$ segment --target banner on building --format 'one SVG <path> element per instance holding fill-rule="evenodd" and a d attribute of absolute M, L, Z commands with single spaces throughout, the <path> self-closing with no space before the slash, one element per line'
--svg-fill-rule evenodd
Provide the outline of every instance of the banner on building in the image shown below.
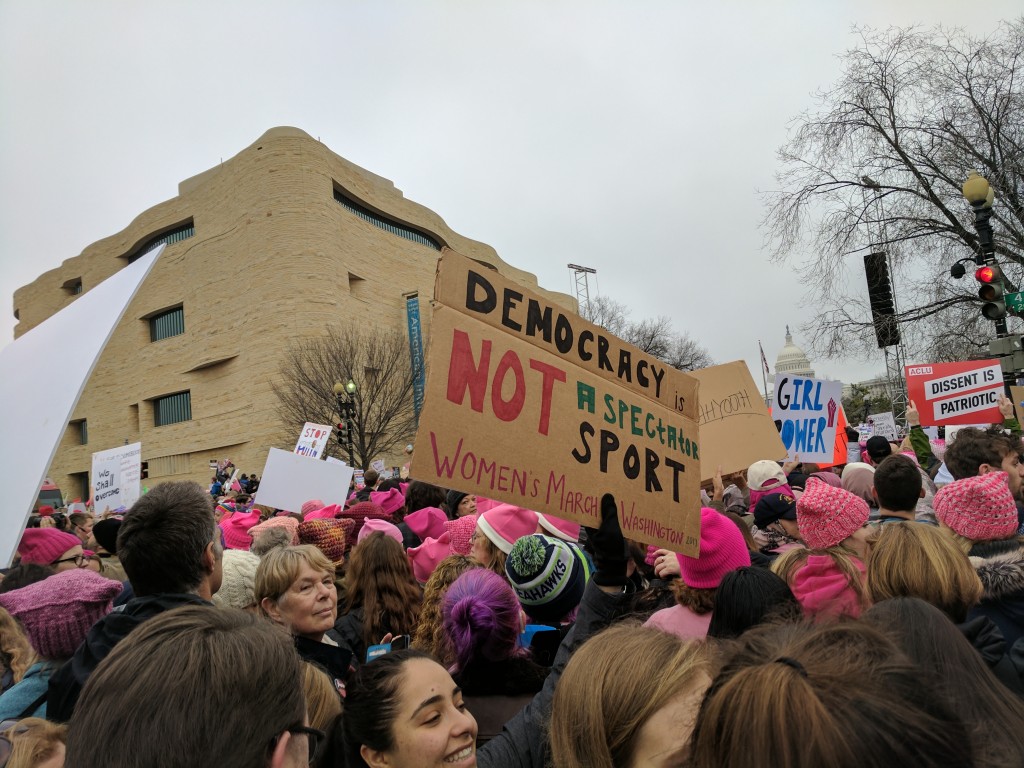
<path fill-rule="evenodd" d="M 906 366 L 905 371 L 909 399 L 913 401 L 919 413 L 922 425 L 968 425 L 982 423 L 1001 423 L 1003 418 L 998 408 L 999 398 L 1003 395 L 1004 389 L 1001 366 L 997 360 L 972 361 Z"/>
<path fill-rule="evenodd" d="M 898 439 L 898 435 L 896 423 L 894 415 L 890 412 L 869 415 L 867 421 L 871 428 L 873 435 L 882 436 L 891 442 L 896 442 Z"/>
<path fill-rule="evenodd" d="M 131 507 L 138 499 L 141 493 L 141 443 L 135 443 L 107 450 L 92 453 L 91 489 L 94 513 L 101 514 L 106 511 Z"/>
<path fill-rule="evenodd" d="M 333 429 L 331 426 L 306 422 L 301 432 L 293 453 L 316 459 L 322 458 Z"/>
<path fill-rule="evenodd" d="M 711 480 L 719 466 L 725 475 L 745 470 L 754 462 L 762 459 L 779 460 L 786 456 L 786 449 L 763 399 L 744 361 L 735 361 L 691 372 L 699 383 L 699 437 L 702 481 Z"/>
<path fill-rule="evenodd" d="M 406 297 L 406 305 L 408 332 L 413 380 L 414 411 L 418 419 L 423 404 L 426 378 L 425 373 L 424 356 L 418 294 L 412 294 Z"/>
<path fill-rule="evenodd" d="M 800 460 L 813 463 L 832 464 L 835 460 L 838 413 L 841 408 L 841 382 L 804 377 L 788 373 L 777 373 L 774 382 L 772 416 L 781 423 L 780 436 L 790 460 L 799 455 Z"/>
<path fill-rule="evenodd" d="M 697 379 L 672 368 L 583 319 L 462 256 L 445 249 L 439 264 L 428 354 L 426 394 L 410 470 L 414 477 L 594 526 L 600 523 L 600 498 L 611 492 L 620 506 L 620 524 L 626 536 L 696 556 L 699 545 L 700 452 L 697 422 Z"/>

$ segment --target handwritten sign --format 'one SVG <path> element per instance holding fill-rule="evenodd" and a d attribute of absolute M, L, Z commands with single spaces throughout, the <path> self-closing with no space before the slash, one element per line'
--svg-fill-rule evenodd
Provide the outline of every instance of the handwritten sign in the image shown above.
<path fill-rule="evenodd" d="M 896 422 L 894 415 L 890 412 L 869 415 L 867 420 L 872 430 L 872 434 L 884 437 L 891 442 L 896 442 L 898 438 Z"/>
<path fill-rule="evenodd" d="M 92 460 L 91 487 L 95 513 L 116 509 L 120 507 L 129 508 L 138 500 L 141 492 L 141 442 L 93 453 Z"/>
<path fill-rule="evenodd" d="M 697 380 L 672 369 L 595 326 L 450 250 L 443 252 L 434 296 L 454 304 L 435 303 L 432 316 L 427 388 L 413 455 L 412 476 L 594 526 L 600 522 L 600 498 L 605 491 L 613 493 L 620 506 L 620 523 L 626 536 L 696 556 L 699 546 L 700 449 L 697 422 Z"/>
<path fill-rule="evenodd" d="M 791 459 L 798 454 L 802 461 L 829 463 L 834 461 L 838 412 L 841 407 L 841 382 L 809 378 L 786 373 L 778 373 L 775 379 L 772 411 L 774 418 L 781 421 L 780 435 L 787 452 L 787 458 Z"/>
<path fill-rule="evenodd" d="M 332 431 L 331 426 L 306 422 L 301 432 L 293 453 L 316 459 L 322 458 Z"/>
<path fill-rule="evenodd" d="M 710 480 L 720 465 L 724 475 L 747 469 L 749 465 L 761 459 L 778 460 L 786 457 L 786 451 L 775 425 L 744 361 L 735 361 L 691 372 L 699 383 L 699 435 L 703 480 Z"/>
<path fill-rule="evenodd" d="M 997 360 L 982 360 L 948 363 L 938 363 L 906 366 L 905 371 L 909 397 L 917 405 L 922 425 L 966 425 L 982 423 L 1002 423 L 1003 418 L 998 408 L 999 399 L 1004 390 L 1001 366 Z"/>

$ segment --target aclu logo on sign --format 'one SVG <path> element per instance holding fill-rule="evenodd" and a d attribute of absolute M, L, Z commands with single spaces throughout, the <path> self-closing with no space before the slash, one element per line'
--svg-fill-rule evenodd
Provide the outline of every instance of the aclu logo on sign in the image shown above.
<path fill-rule="evenodd" d="M 933 370 L 932 366 L 919 366 L 915 367 L 908 367 L 907 371 L 909 376 L 926 375 L 932 374 Z"/>

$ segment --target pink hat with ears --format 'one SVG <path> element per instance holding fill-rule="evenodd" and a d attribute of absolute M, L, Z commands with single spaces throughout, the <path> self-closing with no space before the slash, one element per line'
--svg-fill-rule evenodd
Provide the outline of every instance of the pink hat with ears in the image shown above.
<path fill-rule="evenodd" d="M 537 517 L 540 525 L 545 531 L 558 538 L 564 540 L 578 543 L 581 529 L 580 524 L 552 516 L 536 512 Z"/>
<path fill-rule="evenodd" d="M 300 511 L 304 517 L 308 514 L 324 508 L 326 505 L 319 499 L 306 500 L 301 506 Z"/>
<path fill-rule="evenodd" d="M 428 538 L 438 538 L 446 530 L 445 525 L 447 517 L 443 510 L 436 507 L 426 507 L 406 515 L 403 521 L 422 542 Z"/>
<path fill-rule="evenodd" d="M 477 495 L 476 498 L 476 509 L 478 514 L 481 514 L 503 504 L 504 503 L 498 501 Z"/>
<path fill-rule="evenodd" d="M 336 504 L 332 504 L 304 514 L 304 520 L 321 519 L 331 519 L 335 518 L 343 512 L 340 506 Z"/>
<path fill-rule="evenodd" d="M 381 507 L 388 515 L 392 515 L 401 509 L 405 504 L 405 498 L 398 489 L 392 488 L 387 491 L 374 491 L 369 494 L 369 501 Z"/>
<path fill-rule="evenodd" d="M 404 497 L 406 497 L 408 492 L 408 488 L 410 484 L 409 482 L 399 482 L 399 490 Z"/>
<path fill-rule="evenodd" d="M 471 549 L 472 536 L 477 526 L 479 515 L 469 515 L 453 520 L 446 520 L 444 524 L 446 529 L 442 537 L 447 536 L 449 541 L 449 554 L 457 554 L 468 555 Z"/>
<path fill-rule="evenodd" d="M 509 504 L 502 504 L 480 515 L 478 521 L 479 527 L 491 542 L 506 554 L 510 553 L 515 541 L 524 536 L 530 535 L 536 532 L 538 527 L 538 520 L 535 512 Z"/>
<path fill-rule="evenodd" d="M 248 530 L 248 534 L 254 539 L 265 531 L 275 527 L 284 528 L 291 536 L 291 545 L 297 545 L 300 543 L 298 534 L 299 522 L 296 518 L 289 516 L 267 518 L 267 520 L 254 526 Z"/>
<path fill-rule="evenodd" d="M 401 531 L 393 524 L 381 518 L 367 518 L 357 534 L 357 543 L 363 541 L 365 538 L 373 533 L 379 532 L 396 540 L 399 544 L 403 544 L 403 537 Z"/>
<path fill-rule="evenodd" d="M 252 538 L 247 531 L 260 523 L 260 513 L 257 509 L 249 513 L 237 512 L 220 524 L 224 537 L 225 546 L 230 549 L 249 550 L 252 543 Z"/>
<path fill-rule="evenodd" d="M 407 554 L 413 569 L 414 575 L 417 581 L 423 585 L 427 582 L 440 562 L 452 554 L 449 535 L 446 531 L 437 539 L 431 538 L 425 539 L 421 545 L 407 550 Z"/>

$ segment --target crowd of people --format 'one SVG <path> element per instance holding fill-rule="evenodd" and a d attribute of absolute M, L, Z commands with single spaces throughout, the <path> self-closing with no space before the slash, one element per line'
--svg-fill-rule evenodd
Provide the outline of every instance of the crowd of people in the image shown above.
<path fill-rule="evenodd" d="M 420 481 L 383 480 L 371 469 L 343 504 L 310 499 L 293 511 L 260 506 L 258 489 L 177 482 L 158 484 L 120 515 L 48 514 L 22 534 L 17 563 L 0 580 L 0 766 L 328 766 L 342 768 L 498 767 L 571 768 L 974 766 L 1024 766 L 1024 444 L 1011 407 L 992 429 L 963 428 L 942 452 L 929 442 L 911 406 L 903 444 L 870 438 L 859 461 L 828 467 L 767 457 L 702 489 L 699 555 L 689 556 L 627 539 L 621 531 L 615 498 L 604 493 L 597 528 Z"/>

